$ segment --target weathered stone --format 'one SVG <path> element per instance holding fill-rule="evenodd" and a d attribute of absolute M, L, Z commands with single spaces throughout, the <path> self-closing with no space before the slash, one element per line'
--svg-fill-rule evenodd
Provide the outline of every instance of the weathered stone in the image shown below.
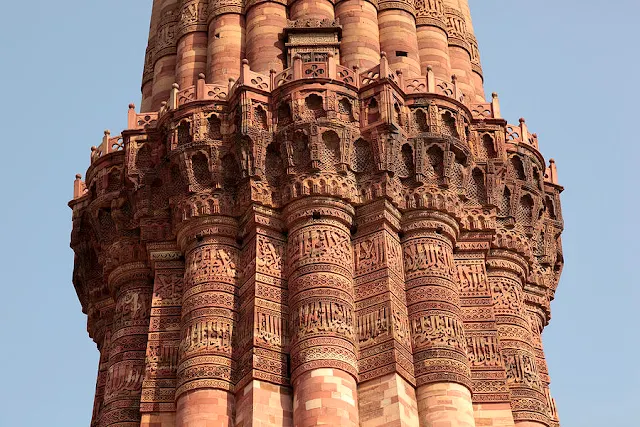
<path fill-rule="evenodd" d="M 146 427 L 239 426 L 559 426 L 541 339 L 563 264 L 560 236 L 563 226 L 555 162 L 546 164 L 524 120 L 513 126 L 502 119 L 497 95 L 485 102 L 479 53 L 466 0 L 373 1 L 331 0 L 154 0 L 142 85 L 142 113 L 129 108 L 127 129 L 114 138 L 107 130 L 100 145 L 91 149 L 91 163 L 84 181 L 78 175 L 74 185 L 72 246 L 76 254 L 73 280 L 100 356 L 92 426 Z"/>

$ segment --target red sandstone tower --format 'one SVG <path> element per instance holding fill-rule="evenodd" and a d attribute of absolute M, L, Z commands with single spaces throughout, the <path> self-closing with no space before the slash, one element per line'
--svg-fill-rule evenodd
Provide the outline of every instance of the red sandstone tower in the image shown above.
<path fill-rule="evenodd" d="M 75 252 L 74 283 L 100 356 L 92 426 L 148 427 L 273 426 L 558 426 L 541 339 L 563 264 L 560 236 L 563 226 L 555 164 L 547 166 L 524 120 L 510 126 L 501 116 L 497 95 L 485 102 L 482 73 L 467 0 L 364 1 L 345 0 L 154 0 L 142 86 L 141 114 L 129 107 L 128 128 L 115 138 L 106 131 L 101 146 L 93 147 L 85 181 L 75 181 L 71 246 Z"/>

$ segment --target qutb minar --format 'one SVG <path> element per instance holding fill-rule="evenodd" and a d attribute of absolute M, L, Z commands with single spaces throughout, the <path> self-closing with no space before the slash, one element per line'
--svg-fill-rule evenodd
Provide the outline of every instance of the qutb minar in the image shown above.
<path fill-rule="evenodd" d="M 74 184 L 72 247 L 76 255 L 73 282 L 100 358 L 91 426 L 150 427 L 384 426 L 389 427 L 559 426 L 541 339 L 562 268 L 560 187 L 554 162 L 546 163 L 524 119 L 511 126 L 502 117 L 496 93 L 486 102 L 479 53 L 467 0 L 154 0 L 143 76 L 141 108 L 129 105 L 127 130 L 114 137 L 107 130 L 100 145 L 91 149 L 91 161 L 84 182 L 79 174 Z"/>

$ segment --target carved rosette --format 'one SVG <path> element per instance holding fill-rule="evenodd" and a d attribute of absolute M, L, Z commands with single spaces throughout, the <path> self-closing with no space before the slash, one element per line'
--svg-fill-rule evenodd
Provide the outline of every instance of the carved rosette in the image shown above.
<path fill-rule="evenodd" d="M 537 365 L 532 333 L 526 311 L 524 299 L 523 279 L 527 272 L 527 261 L 515 253 L 501 249 L 492 249 L 487 260 L 488 280 L 492 296 L 501 351 L 509 389 L 511 394 L 511 404 L 515 421 L 532 421 L 550 425 L 550 412 Z"/>
<path fill-rule="evenodd" d="M 351 245 L 350 228 L 354 209 L 349 205 L 332 199 L 310 198 L 291 203 L 285 210 L 285 219 L 289 232 L 287 247 L 287 255 L 291 340 L 290 346 L 292 382 L 304 372 L 320 368 L 335 368 L 347 372 L 357 379 L 357 352 L 355 322 L 355 302 L 353 284 L 353 257 Z"/>
<path fill-rule="evenodd" d="M 416 384 L 421 385 L 442 382 L 456 382 L 471 388 L 469 361 L 466 354 L 466 342 L 460 305 L 460 294 L 459 285 L 456 280 L 457 274 L 453 256 L 455 242 L 459 231 L 457 222 L 448 215 L 440 212 L 423 210 L 406 213 L 403 219 L 403 228 L 405 235 L 402 241 L 408 312 L 415 366 Z"/>
<path fill-rule="evenodd" d="M 463 13 L 455 8 L 446 7 L 445 10 L 446 24 L 446 28 L 448 36 L 448 41 L 450 46 L 457 46 L 467 50 L 471 55 L 471 46 L 467 38 L 468 33 L 466 26 L 466 21 Z"/>
<path fill-rule="evenodd" d="M 440 28 L 445 31 L 447 31 L 447 19 L 445 15 L 445 8 L 443 0 L 415 0 L 415 6 L 416 26 L 434 26 Z"/>
<path fill-rule="evenodd" d="M 177 373 L 176 400 L 187 391 L 206 388 L 212 389 L 231 390 L 233 382 L 233 364 L 232 343 L 234 339 L 237 316 L 236 287 L 239 255 L 236 241 L 237 227 L 235 220 L 224 217 L 211 216 L 195 218 L 182 226 L 178 233 L 178 241 L 185 254 L 185 269 L 183 289 L 178 368 Z"/>
<path fill-rule="evenodd" d="M 208 28 L 207 24 L 209 7 L 208 0 L 185 0 L 180 7 L 179 18 L 176 30 L 176 39 L 178 40 L 186 34 L 201 31 L 207 32 Z"/>

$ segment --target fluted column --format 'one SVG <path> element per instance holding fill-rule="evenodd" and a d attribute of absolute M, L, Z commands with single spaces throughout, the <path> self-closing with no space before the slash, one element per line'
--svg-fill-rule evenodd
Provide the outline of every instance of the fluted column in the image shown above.
<path fill-rule="evenodd" d="M 457 280 L 460 285 L 462 310 L 468 358 L 470 362 L 473 397 L 474 418 L 477 426 L 492 425 L 494 419 L 500 418 L 502 427 L 513 427 L 514 423 L 510 402 L 510 396 L 500 350 L 491 293 L 486 272 L 486 254 L 490 248 L 491 234 L 487 233 L 474 232 L 461 235 L 456 246 L 455 261 L 457 272 Z"/>
<path fill-rule="evenodd" d="M 145 60 L 144 64 L 141 88 L 142 95 L 141 106 L 141 112 L 147 112 L 151 111 L 152 98 L 153 94 L 154 62 L 154 54 L 157 36 L 160 14 L 162 0 L 153 0 L 152 12 L 150 22 L 149 37 L 145 55 Z"/>
<path fill-rule="evenodd" d="M 467 39 L 470 45 L 471 66 L 472 68 L 471 82 L 474 89 L 476 102 L 486 103 L 483 84 L 483 73 L 480 59 L 480 55 L 477 40 L 475 36 L 472 22 L 471 13 L 468 0 L 458 0 L 460 10 L 464 16 L 467 29 Z"/>
<path fill-rule="evenodd" d="M 182 89 L 192 86 L 196 84 L 199 74 L 205 73 L 207 64 L 207 55 L 208 33 L 207 22 L 208 4 L 208 0 L 181 0 L 179 12 L 179 18 L 176 35 L 177 39 L 176 81 Z"/>
<path fill-rule="evenodd" d="M 339 21 L 342 28 L 342 34 L 340 48 L 340 56 L 342 65 L 350 68 L 357 67 L 362 71 L 378 65 L 380 61 L 380 44 L 377 5 L 369 1 L 353 0 L 338 0 L 335 6 L 335 16 Z"/>
<path fill-rule="evenodd" d="M 286 4 L 280 1 L 251 0 L 245 4 L 246 14 L 246 58 L 249 62 L 251 70 L 268 75 L 271 69 L 277 72 L 282 71 L 285 65 L 284 38 L 284 29 L 287 24 L 287 11 Z"/>
<path fill-rule="evenodd" d="M 350 205 L 328 198 L 307 198 L 292 203 L 285 208 L 284 216 L 288 229 L 287 251 L 291 339 L 291 379 L 294 393 L 293 412 L 293 425 L 301 427 L 329 424 L 344 426 L 358 426 L 356 337 L 354 328 L 355 308 L 353 281 L 353 261 L 350 232 L 353 210 Z"/>
<path fill-rule="evenodd" d="M 547 322 L 547 317 L 543 309 L 535 304 L 531 301 L 527 301 L 526 306 L 531 328 L 533 340 L 532 341 L 536 358 L 536 363 L 542 384 L 543 391 L 546 398 L 552 427 L 559 425 L 559 419 L 556 406 L 555 401 L 551 395 L 550 388 L 551 379 L 550 378 L 543 345 L 542 334 L 544 327 Z M 527 300 L 526 295 L 524 300 Z"/>
<path fill-rule="evenodd" d="M 417 426 L 418 420 L 414 371 L 404 285 L 404 273 L 401 244 L 398 234 L 400 226 L 400 213 L 386 200 L 379 200 L 357 209 L 357 232 L 353 237 L 356 305 L 356 322 L 359 350 L 359 373 L 358 396 L 361 427 L 384 425 L 388 427 Z"/>
<path fill-rule="evenodd" d="M 536 363 L 535 353 L 532 344 L 533 339 L 525 307 L 523 293 L 523 279 L 527 270 L 527 261 L 519 255 L 506 250 L 492 249 L 487 261 L 489 286 L 491 290 L 501 351 L 506 372 L 507 381 L 511 394 L 511 402 L 515 426 L 549 426 L 549 421 L 547 404 Z"/>
<path fill-rule="evenodd" d="M 104 403 L 104 397 L 108 374 L 109 362 L 109 353 L 111 345 L 111 334 L 113 317 L 115 308 L 112 299 L 108 298 L 96 304 L 88 314 L 89 320 L 89 324 L 94 323 L 94 341 L 97 343 L 100 354 L 96 387 L 91 425 L 93 427 L 98 426 Z M 96 288 L 101 286 L 97 284 Z M 101 282 L 103 280 L 97 279 Z"/>
<path fill-rule="evenodd" d="M 232 2 L 222 2 L 209 0 L 209 12 L 207 60 L 207 80 L 212 83 L 219 84 L 227 84 L 230 78 L 237 80 L 240 74 L 241 61 L 245 56 L 245 18 L 242 12 L 242 4 L 240 0 Z"/>
<path fill-rule="evenodd" d="M 445 8 L 445 16 L 447 20 L 447 27 L 449 50 L 449 54 L 452 74 L 456 75 L 459 89 L 465 94 L 467 100 L 471 101 L 475 100 L 475 90 L 472 81 L 471 50 L 470 44 L 467 39 L 467 29 L 465 17 L 461 11 L 457 0 L 444 0 Z"/>
<path fill-rule="evenodd" d="M 447 421 L 452 426 L 475 427 L 470 387 L 470 368 L 466 353 L 466 345 L 460 305 L 460 288 L 457 282 L 453 254 L 458 231 L 457 222 L 446 213 L 427 210 L 419 210 L 406 213 L 403 219 L 403 229 L 405 233 L 402 243 L 404 259 L 407 302 L 413 349 L 417 389 L 416 388 L 420 426 L 431 426 L 438 421 Z M 451 403 L 446 405 L 441 404 L 444 398 Z"/>
<path fill-rule="evenodd" d="M 386 52 L 390 68 L 395 72 L 399 70 L 403 72 L 406 77 L 416 77 L 421 75 L 418 43 L 416 25 L 415 10 L 412 2 L 408 3 L 384 0 L 379 2 L 378 23 L 379 27 L 380 47 L 381 51 Z"/>
<path fill-rule="evenodd" d="M 116 303 L 112 327 L 109 363 L 102 415 L 98 426 L 139 427 L 141 418 L 140 409 L 141 392 L 145 369 L 145 356 L 149 323 L 151 293 L 152 289 L 150 270 L 144 262 L 135 260 L 143 259 L 143 252 L 136 243 L 115 243 L 110 252 L 117 257 L 114 263 L 115 267 L 108 276 L 108 284 Z M 118 256 L 117 252 L 128 256 Z"/>
<path fill-rule="evenodd" d="M 421 70 L 424 75 L 428 66 L 432 67 L 434 73 L 437 78 L 449 82 L 452 74 L 449 54 L 449 50 L 446 19 L 444 12 L 444 7 L 443 0 L 422 0 L 416 3 L 416 17 L 417 33 Z"/>
<path fill-rule="evenodd" d="M 169 93 L 176 78 L 176 48 L 177 40 L 176 35 L 179 17 L 178 0 L 162 0 L 160 11 L 161 16 L 159 20 L 155 43 L 155 48 L 153 54 L 153 85 L 151 107 L 152 111 L 158 110 L 163 101 L 167 101 L 169 97 Z"/>
<path fill-rule="evenodd" d="M 329 0 L 293 0 L 289 2 L 289 16 L 291 20 L 304 19 L 327 19 L 332 20 L 335 18 L 333 2 Z"/>
<path fill-rule="evenodd" d="M 178 242 L 185 255 L 184 289 L 182 303 L 180 355 L 177 376 L 176 401 L 176 427 L 198 427 L 207 422 L 219 426 L 233 426 L 234 396 L 232 392 L 233 378 L 232 344 L 237 316 L 236 287 L 238 252 L 236 240 L 237 228 L 236 221 L 227 217 L 210 216 L 192 219 L 178 231 Z"/>
<path fill-rule="evenodd" d="M 180 315 L 183 286 L 184 262 L 181 252 L 177 250 L 175 242 L 163 242 L 161 243 L 148 243 L 147 245 L 151 266 L 154 272 L 154 286 L 151 304 L 151 313 L 146 358 L 146 370 L 141 403 L 142 420 L 141 427 L 175 427 L 175 401 L 176 373 L 178 362 L 178 352 L 180 341 Z"/>
<path fill-rule="evenodd" d="M 292 394 L 287 363 L 288 355 L 288 319 L 289 315 L 285 269 L 286 238 L 283 234 L 283 226 L 278 212 L 258 205 L 249 208 L 241 220 L 242 251 L 239 266 L 239 281 L 240 318 L 235 346 L 235 354 L 238 361 L 237 380 L 235 388 L 236 406 L 235 420 L 236 426 L 249 427 L 283 427 L 292 425 Z"/>

